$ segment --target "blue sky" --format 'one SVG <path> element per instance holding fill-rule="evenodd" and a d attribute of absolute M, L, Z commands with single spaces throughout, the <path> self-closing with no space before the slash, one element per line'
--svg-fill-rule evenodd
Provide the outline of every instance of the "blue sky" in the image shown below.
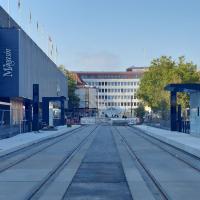
<path fill-rule="evenodd" d="M 108 71 L 123 70 L 127 67 L 132 65 L 139 66 L 148 66 L 152 59 L 164 55 L 172 56 L 174 59 L 184 55 L 187 60 L 191 60 L 200 67 L 200 0 L 59 0 L 55 1 L 51 0 L 22 0 L 20 12 L 17 9 L 17 0 L 10 0 L 10 12 L 14 19 L 20 22 L 21 25 L 42 48 L 47 51 L 48 47 L 48 34 L 53 39 L 54 44 L 58 46 L 59 56 L 54 56 L 54 60 L 59 64 L 64 64 L 68 69 L 73 70 Z M 8 0 L 0 0 L 0 4 L 7 9 L 7 4 Z M 29 23 L 29 13 L 31 9 L 32 21 L 31 26 Z M 40 31 L 37 33 L 36 22 L 39 22 Z"/>

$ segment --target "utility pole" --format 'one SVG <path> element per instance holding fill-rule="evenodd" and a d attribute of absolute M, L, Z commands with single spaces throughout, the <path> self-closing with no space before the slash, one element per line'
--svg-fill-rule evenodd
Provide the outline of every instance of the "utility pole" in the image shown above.
<path fill-rule="evenodd" d="M 133 101 L 133 95 L 131 95 L 131 118 L 132 116 L 132 108 L 133 104 L 132 99 Z"/>

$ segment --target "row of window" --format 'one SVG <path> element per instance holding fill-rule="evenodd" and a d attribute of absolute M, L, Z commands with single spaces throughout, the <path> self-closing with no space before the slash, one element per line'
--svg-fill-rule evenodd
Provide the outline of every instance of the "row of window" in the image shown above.
<path fill-rule="evenodd" d="M 106 92 L 111 93 L 121 93 L 119 92 L 124 93 L 130 93 L 131 91 L 131 93 L 135 92 L 136 94 L 137 90 L 138 89 L 124 89 L 120 88 L 122 89 L 99 89 L 99 92 L 104 93 L 108 93 Z"/>
<path fill-rule="evenodd" d="M 137 73 L 132 74 L 124 75 L 126 74 L 119 75 L 107 74 L 99 75 L 101 74 L 95 75 L 81 75 L 81 78 L 84 79 L 136 79 L 141 77 L 141 73 Z"/>
<path fill-rule="evenodd" d="M 139 81 L 131 82 L 89 82 L 88 80 L 87 84 L 93 86 L 135 86 L 139 85 Z"/>
<path fill-rule="evenodd" d="M 99 99 L 103 99 L 107 100 L 107 99 L 111 100 L 116 99 L 129 99 L 129 100 L 133 99 L 137 99 L 137 96 L 135 95 L 126 95 L 122 96 L 118 95 L 99 95 Z"/>
<path fill-rule="evenodd" d="M 102 102 L 99 102 L 99 106 L 106 106 L 104 107 L 109 106 L 115 107 L 113 106 L 117 107 L 118 105 L 119 107 L 122 106 L 126 107 L 127 105 L 127 107 L 134 106 L 139 106 L 139 102 L 104 102 L 106 103 Z"/>

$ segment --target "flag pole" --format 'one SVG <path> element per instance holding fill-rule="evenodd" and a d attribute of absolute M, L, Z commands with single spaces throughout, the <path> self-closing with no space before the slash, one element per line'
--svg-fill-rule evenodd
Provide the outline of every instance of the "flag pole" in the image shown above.
<path fill-rule="evenodd" d="M 9 14 L 8 23 L 10 29 L 10 0 L 8 0 L 8 16 Z"/>

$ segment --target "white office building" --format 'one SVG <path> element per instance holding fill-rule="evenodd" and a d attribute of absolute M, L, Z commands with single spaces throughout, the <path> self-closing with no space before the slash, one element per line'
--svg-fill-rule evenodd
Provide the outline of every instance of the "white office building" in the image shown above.
<path fill-rule="evenodd" d="M 140 83 L 140 79 L 144 72 L 148 68 L 140 67 L 130 67 L 124 72 L 76 72 L 79 78 L 89 85 L 94 86 L 98 88 L 97 100 L 98 108 L 100 114 L 104 114 L 108 111 L 112 111 L 113 109 L 113 114 L 122 115 L 130 116 L 133 115 L 134 109 L 138 106 L 140 101 L 137 98 L 136 93 Z"/>

